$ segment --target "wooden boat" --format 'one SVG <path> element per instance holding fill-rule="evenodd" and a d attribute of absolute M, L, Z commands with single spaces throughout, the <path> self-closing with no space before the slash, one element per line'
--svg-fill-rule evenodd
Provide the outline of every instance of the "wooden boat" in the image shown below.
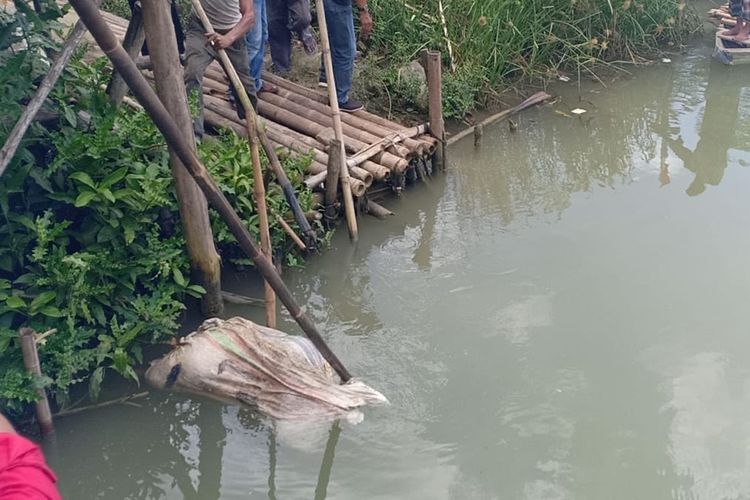
<path fill-rule="evenodd" d="M 720 31 L 717 31 L 715 39 L 715 45 L 713 53 L 713 57 L 725 64 L 730 65 L 750 64 L 750 45 L 734 41 L 720 36 Z"/>

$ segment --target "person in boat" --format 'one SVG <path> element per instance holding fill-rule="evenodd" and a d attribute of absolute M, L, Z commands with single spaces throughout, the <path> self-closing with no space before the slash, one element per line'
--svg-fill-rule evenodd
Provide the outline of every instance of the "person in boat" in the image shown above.
<path fill-rule="evenodd" d="M 736 18 L 736 23 L 734 27 L 721 33 L 721 37 L 728 37 L 737 42 L 746 42 L 750 36 L 750 0 L 730 0 L 729 5 L 731 15 Z"/>
<path fill-rule="evenodd" d="M 196 11 L 191 11 L 187 25 L 185 44 L 185 63 L 184 80 L 188 94 L 198 90 L 198 116 L 194 118 L 194 129 L 197 137 L 202 137 L 204 132 L 202 82 L 206 69 L 213 60 L 218 59 L 218 49 L 224 49 L 252 101 L 256 100 L 255 83 L 249 72 L 249 64 L 244 35 L 255 25 L 255 14 L 253 0 L 201 0 L 202 5 L 215 32 L 209 34 L 203 26 Z M 238 104 L 236 112 L 244 120 L 244 109 Z M 234 87 L 230 87 L 236 103 L 241 103 Z"/>

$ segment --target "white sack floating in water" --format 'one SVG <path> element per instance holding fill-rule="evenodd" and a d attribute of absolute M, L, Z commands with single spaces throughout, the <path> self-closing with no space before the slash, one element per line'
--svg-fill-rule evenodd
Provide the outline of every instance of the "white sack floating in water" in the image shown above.
<path fill-rule="evenodd" d="M 159 388 L 172 388 L 224 400 L 234 400 L 255 407 L 262 413 L 277 419 L 312 419 L 346 417 L 350 420 L 358 420 L 362 417 L 356 409 L 369 404 L 385 404 L 389 401 L 379 392 L 360 381 L 353 379 L 342 385 L 331 367 L 307 338 L 287 334 L 255 323 L 240 317 L 235 317 L 228 320 L 212 319 L 205 321 L 196 331 L 182 338 L 174 350 L 153 362 L 145 374 L 148 382 Z"/>

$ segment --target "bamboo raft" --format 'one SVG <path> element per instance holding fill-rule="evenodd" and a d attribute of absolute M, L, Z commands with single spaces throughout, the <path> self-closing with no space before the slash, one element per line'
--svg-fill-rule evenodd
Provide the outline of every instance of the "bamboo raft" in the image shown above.
<path fill-rule="evenodd" d="M 351 114 L 342 113 L 344 140 L 352 194 L 361 200 L 360 207 L 367 207 L 368 196 L 390 191 L 400 193 L 407 184 L 432 174 L 432 159 L 438 144 L 438 140 L 427 133 L 429 128 L 426 124 L 413 127 L 407 127 L 364 110 Z M 334 137 L 327 95 L 302 86 L 265 71 L 263 79 L 280 87 L 277 94 L 263 92 L 258 95 L 257 113 L 264 119 L 267 135 L 280 156 L 310 155 L 312 159 L 306 171 L 305 186 L 316 191 L 322 189 L 328 170 L 328 144 Z M 247 137 L 246 128 L 229 99 L 227 77 L 218 62 L 214 60 L 203 77 L 204 121 L 215 129 L 230 129 L 242 137 Z M 103 16 L 116 37 L 123 41 L 128 24 L 126 19 L 102 11 Z M 91 58 L 103 55 L 97 47 L 92 47 L 88 54 Z M 153 73 L 148 69 L 143 69 L 145 76 L 153 82 Z M 148 63 L 140 60 L 138 65 L 148 68 Z"/>

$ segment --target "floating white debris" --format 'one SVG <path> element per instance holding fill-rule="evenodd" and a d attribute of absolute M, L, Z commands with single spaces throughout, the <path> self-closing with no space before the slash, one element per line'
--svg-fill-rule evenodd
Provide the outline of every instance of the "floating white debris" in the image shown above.
<path fill-rule="evenodd" d="M 569 76 L 561 75 L 557 78 L 561 81 L 564 82 L 569 82 L 570 80 Z"/>
<path fill-rule="evenodd" d="M 672 62 L 670 58 L 663 58 L 662 61 L 664 63 L 670 63 Z"/>
<path fill-rule="evenodd" d="M 584 109 L 580 108 L 576 108 L 572 110 L 571 109 L 571 113 L 576 115 L 580 115 L 585 113 L 588 112 Z"/>

